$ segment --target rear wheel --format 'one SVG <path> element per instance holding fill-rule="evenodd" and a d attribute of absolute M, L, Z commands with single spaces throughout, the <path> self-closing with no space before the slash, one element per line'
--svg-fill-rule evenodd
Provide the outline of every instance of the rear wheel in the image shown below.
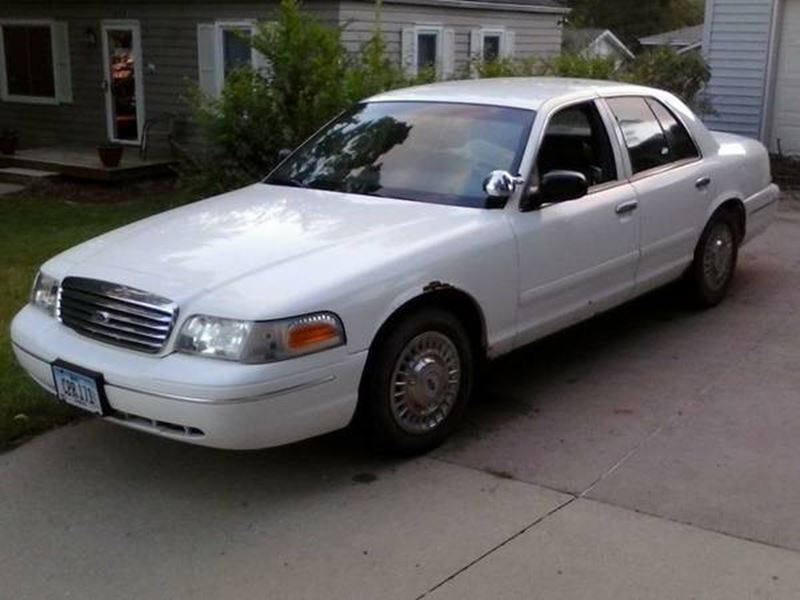
<path fill-rule="evenodd" d="M 693 300 L 702 307 L 711 307 L 720 303 L 727 293 L 734 275 L 738 258 L 738 247 L 740 236 L 735 216 L 729 211 L 723 210 L 714 215 L 707 225 L 696 248 L 693 262 L 687 275 L 687 281 Z"/>
<path fill-rule="evenodd" d="M 474 363 L 471 343 L 465 328 L 457 318 L 446 311 L 431 308 L 422 310 L 397 322 L 372 350 L 360 389 L 360 419 L 374 445 L 379 449 L 396 453 L 411 454 L 427 451 L 439 445 L 451 432 L 463 415 L 472 388 Z"/>

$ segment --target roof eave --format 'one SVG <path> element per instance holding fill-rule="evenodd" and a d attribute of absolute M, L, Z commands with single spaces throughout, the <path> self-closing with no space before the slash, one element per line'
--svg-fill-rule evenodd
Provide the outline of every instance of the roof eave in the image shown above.
<path fill-rule="evenodd" d="M 536 5 L 507 3 L 500 3 L 489 0 L 480 0 L 476 1 L 464 0 L 384 0 L 384 4 L 426 5 L 433 6 L 454 7 L 468 9 L 477 9 L 513 12 L 543 13 L 550 14 L 569 14 L 572 10 L 567 7 L 563 7 Z"/>
<path fill-rule="evenodd" d="M 610 30 L 606 29 L 597 39 L 596 41 L 604 38 L 610 41 L 610 43 L 616 47 L 626 57 L 631 60 L 635 59 L 635 56 L 631 50 Z"/>

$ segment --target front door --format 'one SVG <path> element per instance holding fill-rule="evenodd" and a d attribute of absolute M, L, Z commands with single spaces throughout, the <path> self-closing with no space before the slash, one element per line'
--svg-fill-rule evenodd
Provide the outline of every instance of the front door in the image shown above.
<path fill-rule="evenodd" d="M 126 144 L 139 144 L 144 123 L 143 88 L 140 33 L 138 21 L 105 21 L 102 26 L 104 62 L 104 73 L 103 88 L 105 92 L 108 134 L 110 140 Z"/>
<path fill-rule="evenodd" d="M 536 161 L 537 179 L 547 172 L 563 170 L 581 172 L 590 186 L 588 195 L 575 200 L 547 205 L 514 215 L 512 223 L 518 243 L 519 272 L 518 345 L 525 344 L 624 301 L 632 296 L 639 257 L 639 239 L 640 227 L 637 194 L 618 167 L 605 122 L 594 102 L 584 102 L 561 109 L 548 122 Z"/>

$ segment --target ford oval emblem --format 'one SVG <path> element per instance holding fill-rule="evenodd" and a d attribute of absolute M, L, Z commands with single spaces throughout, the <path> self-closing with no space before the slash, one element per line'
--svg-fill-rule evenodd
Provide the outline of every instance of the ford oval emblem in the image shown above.
<path fill-rule="evenodd" d="M 95 311 L 94 316 L 95 320 L 101 323 L 107 323 L 111 320 L 111 315 L 105 311 Z"/>

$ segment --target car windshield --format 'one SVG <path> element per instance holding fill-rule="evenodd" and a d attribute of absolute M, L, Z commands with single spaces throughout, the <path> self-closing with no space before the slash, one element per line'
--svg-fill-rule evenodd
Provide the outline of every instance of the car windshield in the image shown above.
<path fill-rule="evenodd" d="M 482 182 L 494 169 L 517 173 L 535 113 L 529 110 L 483 105 L 425 102 L 376 102 L 357 105 L 323 129 L 294 153 L 266 179 L 265 183 L 463 206 L 482 207 L 488 205 Z"/>

